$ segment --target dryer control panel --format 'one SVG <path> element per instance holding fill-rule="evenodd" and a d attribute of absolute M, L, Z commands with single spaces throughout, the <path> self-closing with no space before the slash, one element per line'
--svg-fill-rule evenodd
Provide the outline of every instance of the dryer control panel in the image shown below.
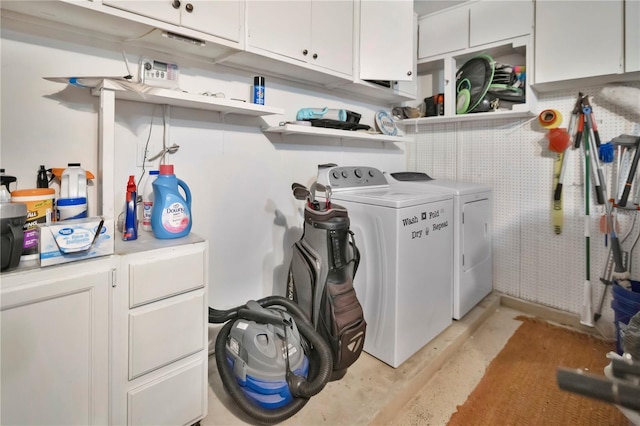
<path fill-rule="evenodd" d="M 330 186 L 333 192 L 338 191 L 352 189 L 365 189 L 379 187 L 386 187 L 390 185 L 381 171 L 373 167 L 361 166 L 337 166 L 319 170 L 317 182 L 326 186 Z"/>

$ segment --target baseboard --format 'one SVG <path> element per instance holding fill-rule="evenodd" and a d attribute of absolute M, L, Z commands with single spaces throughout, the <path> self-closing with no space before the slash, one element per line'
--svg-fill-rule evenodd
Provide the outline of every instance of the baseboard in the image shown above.
<path fill-rule="evenodd" d="M 553 323 L 571 328 L 581 332 L 595 336 L 599 338 L 603 338 L 602 334 L 595 328 L 586 326 L 581 323 L 579 315 L 532 302 L 527 301 L 503 294 L 498 293 L 501 305 L 545 320 Z"/>

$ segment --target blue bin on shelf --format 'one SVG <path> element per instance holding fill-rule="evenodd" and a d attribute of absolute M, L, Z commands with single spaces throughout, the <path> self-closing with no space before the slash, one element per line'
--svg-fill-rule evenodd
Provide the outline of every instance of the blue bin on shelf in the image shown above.
<path fill-rule="evenodd" d="M 614 311 L 617 341 L 616 342 L 616 350 L 620 355 L 624 352 L 622 346 L 625 332 L 628 324 L 631 318 L 640 311 L 640 281 L 631 280 L 631 291 L 614 282 L 613 289 L 613 297 L 611 305 Z"/>

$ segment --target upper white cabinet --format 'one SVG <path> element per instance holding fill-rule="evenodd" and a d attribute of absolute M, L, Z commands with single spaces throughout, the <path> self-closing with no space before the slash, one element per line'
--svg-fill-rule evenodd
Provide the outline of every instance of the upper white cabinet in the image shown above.
<path fill-rule="evenodd" d="M 469 9 L 469 46 L 473 47 L 530 34 L 533 26 L 533 0 L 485 1 L 487 0 L 470 4 Z"/>
<path fill-rule="evenodd" d="M 601 0 L 585 2 L 565 1 L 537 1 L 535 15 L 535 83 L 538 84 L 621 73 L 625 70 L 624 57 L 624 0 Z M 638 42 L 636 37 L 636 49 Z"/>
<path fill-rule="evenodd" d="M 175 0 L 171 1 L 167 0 L 136 1 L 124 0 L 103 0 L 103 4 L 183 27 L 209 34 L 237 42 L 240 40 L 243 15 L 243 2 L 237 1 Z"/>
<path fill-rule="evenodd" d="M 265 51 L 345 74 L 351 77 L 353 69 L 353 1 L 333 1 L 311 0 L 289 1 L 251 0 L 246 2 L 247 12 L 247 50 Z"/>
<path fill-rule="evenodd" d="M 469 2 L 432 14 L 424 16 L 419 19 L 419 42 L 418 59 L 427 58 L 478 46 L 527 35 L 532 32 L 533 20 L 533 0 L 517 0 L 499 1 L 481 0 L 473 2 Z"/>
<path fill-rule="evenodd" d="M 468 47 L 469 27 L 469 16 L 468 7 L 457 7 L 421 17 L 418 22 L 419 30 L 419 37 L 418 58 L 426 58 L 459 50 Z"/>
<path fill-rule="evenodd" d="M 452 121 L 468 121 L 510 117 L 524 117 L 532 115 L 536 105 L 536 95 L 530 88 L 530 83 L 534 73 L 533 64 L 533 27 L 534 5 L 533 0 L 513 0 L 501 1 L 479 0 L 464 3 L 418 18 L 418 53 L 417 70 L 419 86 L 418 101 L 442 93 L 444 97 L 444 115 L 404 120 L 402 124 L 433 123 Z M 524 82 L 525 96 L 524 102 L 514 101 L 509 102 L 507 97 L 501 98 L 497 110 L 474 113 L 457 114 L 458 89 L 456 83 L 458 71 L 466 62 L 480 55 L 489 55 L 496 63 L 524 67 L 527 71 Z"/>
<path fill-rule="evenodd" d="M 634 0 L 625 1 L 625 72 L 636 72 L 640 71 L 640 1 Z"/>
<path fill-rule="evenodd" d="M 356 0 L 354 37 L 355 63 L 354 79 L 337 87 L 342 92 L 350 92 L 362 96 L 391 103 L 396 103 L 416 99 L 416 46 L 417 28 L 413 11 L 413 2 L 405 0 L 387 1 Z"/>
<path fill-rule="evenodd" d="M 363 80 L 412 80 L 415 55 L 412 42 L 414 29 L 413 20 L 413 2 L 408 0 L 392 1 L 372 1 L 362 0 L 360 5 L 359 54 L 359 77 Z"/>

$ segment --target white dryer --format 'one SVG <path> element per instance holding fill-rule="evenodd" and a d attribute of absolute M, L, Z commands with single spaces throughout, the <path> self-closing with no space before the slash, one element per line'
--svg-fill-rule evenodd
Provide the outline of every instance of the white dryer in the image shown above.
<path fill-rule="evenodd" d="M 486 185 L 448 180 L 434 180 L 424 173 L 416 172 L 401 172 L 397 173 L 385 174 L 391 184 L 400 185 L 404 188 L 418 188 L 429 193 L 448 191 L 454 194 L 454 270 L 453 301 L 453 319 L 460 319 L 493 290 L 492 247 L 492 189 Z"/>
<path fill-rule="evenodd" d="M 390 185 L 380 170 L 369 167 L 330 167 L 319 171 L 318 182 L 331 188 L 333 202 L 347 208 L 356 243 L 361 253 L 361 261 L 353 284 L 363 309 L 367 327 L 364 350 L 371 355 L 396 368 L 440 333 L 452 323 L 453 241 L 453 198 L 452 194 L 431 194 Z"/>

